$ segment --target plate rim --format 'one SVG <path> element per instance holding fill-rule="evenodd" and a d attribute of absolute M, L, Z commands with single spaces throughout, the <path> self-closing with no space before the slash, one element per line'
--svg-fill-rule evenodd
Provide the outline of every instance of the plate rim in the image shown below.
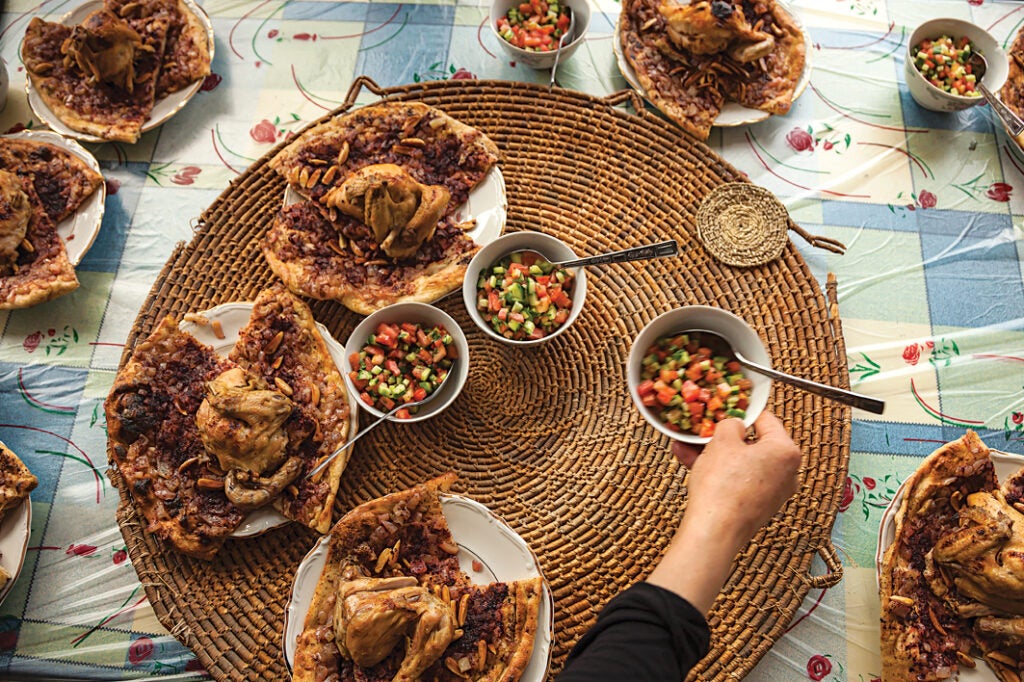
<path fill-rule="evenodd" d="M 454 504 L 465 504 L 479 514 L 483 514 L 492 521 L 498 524 L 527 550 L 532 558 L 537 572 L 542 581 L 542 603 L 538 613 L 538 622 L 531 661 L 539 646 L 544 646 L 546 657 L 541 677 L 537 682 L 541 682 L 550 670 L 552 654 L 552 643 L 554 639 L 554 602 L 553 593 L 536 554 L 523 537 L 517 532 L 500 516 L 485 505 L 467 496 L 449 492 L 439 494 L 443 512 L 445 503 Z M 285 607 L 281 641 L 281 654 L 290 676 L 293 672 L 292 660 L 288 655 L 288 630 L 296 602 L 296 593 L 299 583 L 293 578 L 292 590 L 288 603 Z M 324 563 L 331 536 L 330 532 L 318 539 L 297 566 L 293 575 L 297 577 L 301 569 L 310 570 L 310 563 L 319 559 L 319 554 L 324 552 Z M 546 629 L 541 622 L 545 605 L 547 609 Z M 456 544 L 469 552 L 476 554 L 471 548 L 467 548 L 456 540 Z M 323 567 L 316 574 L 318 580 Z M 304 620 L 307 613 L 300 614 Z"/>
<path fill-rule="evenodd" d="M 55 226 L 65 246 L 69 260 L 74 268 L 79 265 L 93 245 L 99 234 L 105 212 L 106 191 L 106 179 L 96 158 L 76 140 L 60 134 L 52 130 L 25 130 L 4 134 L 0 137 L 14 139 L 27 139 L 40 141 L 57 146 L 79 158 L 101 176 L 102 181 L 95 191 L 88 197 L 86 204 L 97 204 L 92 209 L 97 213 L 94 225 L 89 227 L 84 245 L 80 247 L 77 241 L 75 245 L 76 252 L 73 258 L 70 252 L 71 246 L 62 231 L 74 233 L 76 226 L 73 222 L 85 207 L 85 203 L 76 211 Z"/>
<path fill-rule="evenodd" d="M 30 77 L 26 74 L 25 83 L 26 100 L 32 113 L 53 132 L 62 136 L 83 142 L 98 143 L 108 143 L 114 141 L 70 128 L 51 110 L 35 89 Z M 176 96 L 182 100 L 158 118 L 153 118 L 151 114 L 143 123 L 140 130 L 140 136 L 162 125 L 179 112 L 195 95 L 201 88 L 205 78 L 200 78 L 182 89 L 154 102 L 154 108 L 160 103 L 165 102 Z M 203 26 L 206 34 L 211 66 L 215 55 L 215 37 L 212 21 L 207 12 L 193 0 L 181 0 Z M 99 9 L 103 7 L 102 0 L 87 0 L 60 16 L 57 22 L 66 26 L 71 17 L 92 7 Z M 19 55 L 23 50 L 24 36 L 19 46 Z"/>
<path fill-rule="evenodd" d="M 23 569 L 31 534 L 32 509 L 31 496 L 29 493 L 16 509 L 9 510 L 8 514 L 13 517 L 19 514 L 24 516 L 24 521 L 16 517 L 10 522 L 14 524 L 7 533 L 12 534 L 17 531 L 22 537 L 20 549 L 20 556 L 16 563 L 16 570 L 10 571 L 11 576 L 7 583 L 0 590 L 0 605 L 9 596 Z M 8 536 L 2 536 L 0 541 L 8 540 Z M 2 524 L 9 523 L 6 515 Z"/>
<path fill-rule="evenodd" d="M 783 116 L 745 107 L 733 101 L 726 101 L 712 125 L 713 128 L 732 128 L 761 122 L 776 116 Z M 805 23 L 788 1 L 778 0 L 777 4 L 788 13 L 803 35 L 805 48 L 805 64 L 794 90 L 791 107 L 810 85 L 811 68 L 811 55 L 814 45 Z M 620 73 L 632 90 L 636 92 L 650 105 L 667 116 L 648 96 L 645 90 L 638 81 L 635 70 L 625 57 L 620 40 L 622 16 L 620 11 L 612 38 L 613 50 Z M 722 113 L 727 107 L 740 113 L 750 112 L 747 118 L 740 120 L 720 122 Z"/>
<path fill-rule="evenodd" d="M 253 515 L 266 516 L 263 527 L 257 522 L 253 530 L 240 532 L 237 530 L 227 537 L 232 540 L 244 540 L 254 538 L 277 528 L 284 527 L 294 521 L 271 509 L 270 513 L 265 506 L 247 514 L 240 527 Z M 254 302 L 242 301 L 232 301 L 217 305 L 204 311 L 190 312 L 189 316 L 203 316 L 210 322 L 220 319 L 231 312 L 245 310 L 251 315 Z M 344 358 L 344 345 L 339 342 L 322 323 L 313 319 L 330 352 L 333 343 L 340 357 Z M 346 396 L 350 411 L 350 434 L 354 435 L 358 430 L 358 400 L 351 394 L 346 384 Z M 195 336 L 194 330 L 207 326 L 183 317 L 178 324 L 178 328 Z M 330 354 L 340 375 L 344 371 L 337 365 L 338 359 Z M 215 344 L 206 344 L 212 346 L 215 353 L 222 357 Z M 241 329 L 241 325 L 235 332 Z"/>

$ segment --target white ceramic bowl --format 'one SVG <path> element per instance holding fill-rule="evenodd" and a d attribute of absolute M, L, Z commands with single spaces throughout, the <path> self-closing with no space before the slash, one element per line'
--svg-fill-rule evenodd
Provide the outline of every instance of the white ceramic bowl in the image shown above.
<path fill-rule="evenodd" d="M 720 308 L 694 305 L 678 308 L 664 313 L 653 320 L 642 329 L 634 341 L 627 360 L 627 382 L 631 396 L 643 416 L 657 430 L 673 439 L 693 444 L 705 444 L 710 438 L 673 431 L 660 421 L 654 411 L 642 404 L 637 388 L 641 381 L 641 366 L 646 351 L 660 338 L 680 333 L 706 331 L 712 332 L 720 336 L 747 358 L 762 365 L 771 367 L 770 359 L 764 345 L 755 331 L 741 318 Z M 771 379 L 744 368 L 743 373 L 753 384 L 744 424 L 750 427 L 765 407 L 770 391 Z"/>
<path fill-rule="evenodd" d="M 984 102 L 984 97 L 967 97 L 946 92 L 928 82 L 916 67 L 914 61 L 914 48 L 923 40 L 948 36 L 956 40 L 965 36 L 969 39 L 973 48 L 985 57 L 988 68 L 981 81 L 994 93 L 998 93 L 1008 77 L 1008 63 L 1007 56 L 993 36 L 978 26 L 966 21 L 950 18 L 938 18 L 926 22 L 917 27 L 911 35 L 905 55 L 905 80 L 912 97 L 921 106 L 932 111 L 943 112 L 960 111 Z"/>
<path fill-rule="evenodd" d="M 492 34 L 502 48 L 514 61 L 536 69 L 551 69 L 555 62 L 555 51 L 539 52 L 524 49 L 514 46 L 501 37 L 497 29 L 497 20 L 506 15 L 508 10 L 521 4 L 521 0 L 491 0 L 489 16 L 489 24 Z M 570 8 L 575 17 L 574 34 L 570 42 L 563 46 L 559 59 L 560 66 L 576 51 L 583 42 L 590 23 L 591 11 L 587 0 L 560 0 L 562 4 Z"/>
<path fill-rule="evenodd" d="M 415 302 L 405 302 L 391 305 L 372 313 L 356 326 L 345 344 L 345 358 L 360 351 L 381 322 L 392 324 L 415 323 L 426 326 L 443 325 L 452 337 L 458 352 L 458 361 L 453 372 L 449 373 L 434 399 L 418 408 L 418 412 L 407 419 L 395 420 L 399 423 L 408 423 L 426 420 L 447 408 L 461 392 L 467 379 L 469 367 L 469 347 L 464 332 L 455 320 L 445 312 L 431 305 Z M 384 413 L 358 399 L 359 392 L 352 383 L 348 373 L 352 368 L 347 364 L 343 371 L 347 389 L 354 392 L 360 407 L 376 417 L 382 417 Z"/>
<path fill-rule="evenodd" d="M 578 317 L 583 308 L 586 294 L 586 268 L 575 268 L 575 280 L 570 294 L 572 305 L 568 319 L 552 333 L 539 339 L 531 340 L 511 340 L 497 333 L 476 307 L 477 295 L 477 284 L 480 273 L 505 256 L 519 251 L 534 251 L 550 261 L 562 261 L 577 258 L 575 252 L 561 240 L 541 232 L 524 231 L 504 235 L 479 250 L 468 266 L 463 285 L 463 299 L 470 316 L 478 327 L 492 338 L 510 345 L 521 346 L 538 345 L 558 336 L 571 326 Z"/>

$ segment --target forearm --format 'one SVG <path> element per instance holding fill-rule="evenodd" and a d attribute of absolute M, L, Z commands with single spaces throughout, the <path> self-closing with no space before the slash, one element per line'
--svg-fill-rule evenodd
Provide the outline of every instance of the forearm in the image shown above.
<path fill-rule="evenodd" d="M 703 614 L 707 614 L 731 571 L 734 558 L 749 539 L 749 533 L 713 522 L 709 515 L 696 510 L 687 509 L 680 527 L 663 557 L 646 581 L 671 591 L 688 601 Z"/>

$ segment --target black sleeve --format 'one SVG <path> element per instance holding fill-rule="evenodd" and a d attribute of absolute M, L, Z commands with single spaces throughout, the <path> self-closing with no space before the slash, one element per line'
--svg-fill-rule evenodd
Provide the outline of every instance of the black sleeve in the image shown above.
<path fill-rule="evenodd" d="M 692 667 L 708 652 L 710 633 L 705 617 L 688 602 L 669 590 L 641 581 L 611 599 L 600 613 L 596 622 L 571 651 L 564 670 L 557 678 L 558 682 L 663 682 L 683 679 Z"/>

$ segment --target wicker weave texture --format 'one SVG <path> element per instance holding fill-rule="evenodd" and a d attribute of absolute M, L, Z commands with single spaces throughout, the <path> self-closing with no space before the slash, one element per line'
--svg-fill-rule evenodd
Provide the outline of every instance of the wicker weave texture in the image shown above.
<path fill-rule="evenodd" d="M 742 316 L 763 336 L 775 367 L 822 382 L 848 387 L 843 341 L 833 295 L 827 299 L 791 243 L 772 263 L 733 269 L 710 256 L 696 236 L 696 213 L 705 195 L 723 183 L 743 181 L 741 174 L 706 147 L 656 116 L 616 106 L 640 101 L 625 92 L 603 100 L 580 93 L 504 81 L 434 82 L 382 91 L 360 78 L 348 101 L 362 86 L 392 99 L 424 101 L 487 133 L 500 146 L 509 204 L 508 231 L 537 230 L 557 235 L 582 255 L 675 238 L 681 242 L 681 257 L 591 268 L 585 310 L 572 328 L 539 348 L 515 349 L 491 341 L 473 325 L 458 294 L 437 303 L 464 328 L 470 343 L 470 377 L 460 397 L 442 415 L 415 425 L 384 424 L 357 444 L 340 490 L 334 518 L 360 503 L 452 469 L 460 475 L 455 489 L 486 504 L 517 530 L 538 554 L 556 604 L 551 678 L 607 599 L 648 573 L 664 550 L 686 506 L 686 479 L 665 442 L 637 413 L 626 388 L 625 363 L 634 335 L 658 314 L 685 304 L 717 305 Z M 800 491 L 746 549 L 711 614 L 712 650 L 692 674 L 693 679 L 737 679 L 750 670 L 781 635 L 810 588 L 835 585 L 842 573 L 829 539 L 848 463 L 850 410 L 776 382 L 770 402 L 805 454 Z M 111 473 L 121 495 L 118 518 L 131 558 L 160 621 L 197 655 L 216 680 L 286 679 L 280 638 L 294 570 L 317 537 L 294 524 L 246 541 L 232 541 L 211 564 L 178 555 L 152 539 L 118 475 Z M 171 255 L 133 327 L 123 361 L 165 314 L 181 315 L 232 300 L 250 300 L 274 279 L 258 248 L 281 203 L 285 184 L 266 164 L 273 151 L 236 179 L 202 216 L 194 238 Z M 314 315 L 343 342 L 361 318 L 335 302 L 314 302 Z M 812 577 L 809 565 L 816 554 L 823 557 L 830 573 Z"/>

